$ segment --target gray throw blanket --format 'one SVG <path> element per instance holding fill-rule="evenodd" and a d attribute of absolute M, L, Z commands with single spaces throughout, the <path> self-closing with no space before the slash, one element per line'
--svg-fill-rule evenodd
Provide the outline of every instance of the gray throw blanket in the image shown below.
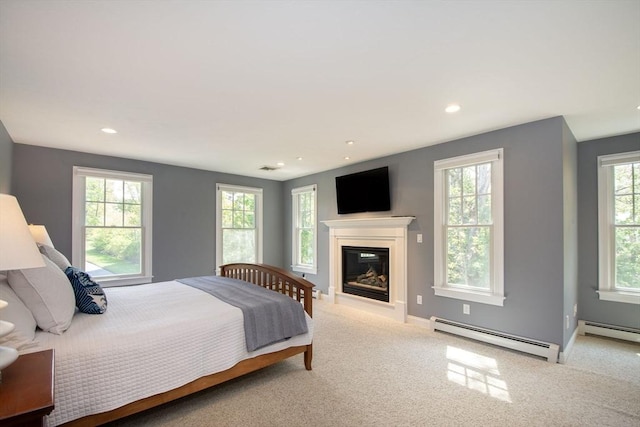
<path fill-rule="evenodd" d="M 247 350 L 252 351 L 264 346 L 308 332 L 304 311 L 301 304 L 287 296 L 259 286 L 236 279 L 219 276 L 204 276 L 176 280 L 182 283 L 206 292 L 225 302 L 241 309 L 243 313 L 245 334 Z"/>

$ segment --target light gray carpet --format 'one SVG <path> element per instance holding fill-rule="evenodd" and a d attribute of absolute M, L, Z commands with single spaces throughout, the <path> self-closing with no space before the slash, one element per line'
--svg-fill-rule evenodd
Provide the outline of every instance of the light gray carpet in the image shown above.
<path fill-rule="evenodd" d="M 301 355 L 258 372 L 113 424 L 119 426 L 359 426 L 640 426 L 640 345 L 590 336 L 578 338 L 567 364 L 551 364 L 542 359 L 438 332 L 433 333 L 422 327 L 400 323 L 323 301 L 315 301 L 315 330 L 313 372 L 305 371 Z"/>

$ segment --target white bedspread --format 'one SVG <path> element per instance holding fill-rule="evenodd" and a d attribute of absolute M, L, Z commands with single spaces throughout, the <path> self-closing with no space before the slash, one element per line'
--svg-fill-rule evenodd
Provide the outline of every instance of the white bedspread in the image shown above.
<path fill-rule="evenodd" d="M 242 360 L 293 346 L 311 344 L 313 332 L 312 318 L 308 317 L 309 333 L 248 353 L 245 344 L 242 311 L 197 289 L 172 281 L 144 285 L 104 289 L 108 300 L 108 311 L 101 315 L 76 313 L 70 328 L 61 336 L 39 331 L 35 336 L 40 346 L 36 349 L 55 348 L 55 408 L 47 420 L 49 425 L 56 425 L 85 416 L 115 409 L 128 403 L 182 386 L 200 377 L 228 369 Z"/>

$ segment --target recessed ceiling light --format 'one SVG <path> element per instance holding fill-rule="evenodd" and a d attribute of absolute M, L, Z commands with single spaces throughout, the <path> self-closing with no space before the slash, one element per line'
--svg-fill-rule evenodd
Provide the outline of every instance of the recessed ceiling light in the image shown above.
<path fill-rule="evenodd" d="M 640 105 L 636 108 L 639 110 L 640 110 Z"/>
<path fill-rule="evenodd" d="M 275 164 L 279 167 L 281 167 L 285 166 L 285 163 L 284 162 L 278 162 Z"/>
<path fill-rule="evenodd" d="M 117 132 L 117 131 L 111 128 L 102 128 L 101 131 L 105 133 L 112 134 L 116 134 Z"/>
<path fill-rule="evenodd" d="M 345 156 L 344 159 L 345 160 L 350 160 L 350 157 L 349 156 Z"/>
<path fill-rule="evenodd" d="M 453 113 L 457 112 L 461 109 L 460 105 L 456 104 L 450 104 L 445 108 L 445 112 L 449 113 Z"/>
<path fill-rule="evenodd" d="M 304 159 L 302 158 L 304 157 L 300 157 L 300 156 L 295 159 L 299 161 Z"/>
<path fill-rule="evenodd" d="M 353 145 L 354 143 L 354 141 L 353 140 L 350 140 L 346 141 L 346 144 L 349 145 Z"/>

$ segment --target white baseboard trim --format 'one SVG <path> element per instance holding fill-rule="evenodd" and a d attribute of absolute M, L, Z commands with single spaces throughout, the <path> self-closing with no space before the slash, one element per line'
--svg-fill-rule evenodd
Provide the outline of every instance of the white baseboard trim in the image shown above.
<path fill-rule="evenodd" d="M 564 347 L 562 352 L 559 353 L 558 363 L 563 364 L 565 364 L 568 360 L 570 356 L 573 349 L 573 347 L 577 338 L 579 330 L 576 328 L 573 333 L 569 341 L 565 347 Z"/>
<path fill-rule="evenodd" d="M 579 335 L 583 335 L 590 334 L 623 340 L 640 343 L 640 329 L 606 324 L 582 320 L 578 320 L 578 331 Z"/>
<path fill-rule="evenodd" d="M 407 315 L 407 323 L 416 325 L 427 328 L 431 329 L 431 325 L 430 319 L 420 317 L 411 315 Z"/>

